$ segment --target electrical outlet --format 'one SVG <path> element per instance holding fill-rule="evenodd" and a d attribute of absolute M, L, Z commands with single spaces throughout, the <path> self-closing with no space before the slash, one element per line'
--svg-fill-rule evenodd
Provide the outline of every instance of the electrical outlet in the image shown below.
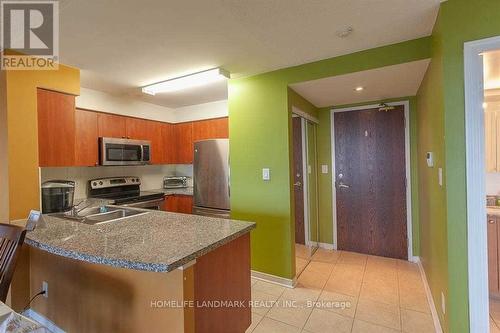
<path fill-rule="evenodd" d="M 443 292 L 441 292 L 441 301 L 442 313 L 445 314 L 446 312 L 446 305 L 445 296 Z"/>
<path fill-rule="evenodd" d="M 43 295 L 43 297 L 48 298 L 48 283 L 45 281 L 43 281 L 42 284 L 42 290 L 46 292 Z"/>

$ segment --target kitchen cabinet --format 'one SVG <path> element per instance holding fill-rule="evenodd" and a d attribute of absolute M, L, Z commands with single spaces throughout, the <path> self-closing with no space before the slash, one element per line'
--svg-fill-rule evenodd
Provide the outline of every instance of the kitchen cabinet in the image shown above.
<path fill-rule="evenodd" d="M 229 138 L 228 123 L 228 118 L 227 117 L 223 118 L 212 119 L 193 122 L 193 141 L 195 142 L 201 140 L 212 139 L 225 138 Z"/>
<path fill-rule="evenodd" d="M 165 210 L 169 212 L 183 213 L 187 214 L 191 214 L 192 212 L 193 201 L 193 197 L 188 195 L 179 195 L 175 194 L 173 195 L 167 195 L 165 199 Z"/>
<path fill-rule="evenodd" d="M 486 109 L 484 113 L 485 117 L 485 144 L 486 164 L 486 168 L 487 172 L 500 172 L 500 110 Z"/>
<path fill-rule="evenodd" d="M 175 149 L 175 156 L 174 163 L 179 164 L 193 164 L 193 122 L 188 122 L 186 123 L 179 123 L 174 125 Z"/>
<path fill-rule="evenodd" d="M 95 112 L 78 109 L 76 109 L 75 116 L 75 166 L 97 166 L 99 161 L 98 152 L 98 139 L 99 135 L 98 128 L 98 114 Z"/>
<path fill-rule="evenodd" d="M 115 115 L 103 113 L 98 113 L 97 120 L 98 118 L 98 137 L 105 137 L 122 138 L 126 137 L 126 117 Z"/>
<path fill-rule="evenodd" d="M 494 215 L 488 215 L 487 220 L 487 229 L 488 261 L 488 269 L 489 291 L 492 295 L 500 296 L 500 287 L 499 266 L 500 250 L 499 246 L 500 234 L 500 228 L 499 224 L 500 218 Z"/>
<path fill-rule="evenodd" d="M 73 166 L 75 163 L 75 96 L 66 94 L 42 89 L 38 88 L 37 93 L 38 127 L 39 166 L 46 167 Z"/>
<path fill-rule="evenodd" d="M 132 118 L 126 117 L 126 137 L 130 139 L 141 140 L 149 140 L 150 136 L 150 134 L 148 131 L 148 120 L 142 119 Z"/>
<path fill-rule="evenodd" d="M 176 144 L 174 128 L 175 125 L 167 123 L 162 123 L 162 137 L 164 149 L 163 155 L 164 153 L 165 164 L 174 164 L 176 159 L 176 150 L 175 148 Z"/>
<path fill-rule="evenodd" d="M 75 109 L 75 96 L 39 89 L 38 90 L 39 148 L 40 167 L 55 166 L 94 166 L 98 164 L 99 157 L 98 150 L 98 137 L 126 138 L 151 141 L 151 163 L 159 165 L 168 164 L 193 164 L 194 141 L 219 138 L 228 138 L 228 117 L 174 124 L 79 109 Z"/>

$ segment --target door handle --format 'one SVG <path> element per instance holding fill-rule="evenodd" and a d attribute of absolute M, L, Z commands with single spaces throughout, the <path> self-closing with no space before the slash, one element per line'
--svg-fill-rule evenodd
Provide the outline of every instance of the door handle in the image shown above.
<path fill-rule="evenodd" d="M 302 183 L 299 181 L 293 184 L 293 185 L 298 187 L 302 186 Z"/>

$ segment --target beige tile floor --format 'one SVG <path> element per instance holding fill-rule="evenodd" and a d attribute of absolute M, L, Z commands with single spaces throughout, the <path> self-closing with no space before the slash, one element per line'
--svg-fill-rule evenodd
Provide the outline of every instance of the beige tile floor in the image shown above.
<path fill-rule="evenodd" d="M 306 267 L 308 264 L 310 260 L 312 250 L 313 249 L 309 247 L 301 244 L 295 244 L 296 262 L 296 275 L 299 276 Z"/>
<path fill-rule="evenodd" d="M 282 333 L 293 332 L 316 333 L 333 332 L 378 333 L 393 332 L 424 333 L 435 332 L 433 322 L 420 274 L 417 265 L 404 261 L 364 255 L 354 253 L 319 249 L 299 277 L 297 287 L 292 289 L 258 280 L 252 279 L 252 298 L 256 306 L 252 308 L 252 325 L 246 332 L 261 333 Z M 500 303 L 498 312 L 500 318 Z"/>

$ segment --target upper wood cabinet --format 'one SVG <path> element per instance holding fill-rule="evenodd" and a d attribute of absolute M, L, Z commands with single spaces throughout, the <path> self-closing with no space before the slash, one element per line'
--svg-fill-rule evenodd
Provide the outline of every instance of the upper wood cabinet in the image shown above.
<path fill-rule="evenodd" d="M 149 121 L 144 119 L 139 119 L 126 117 L 126 137 L 130 139 L 141 140 L 148 140 L 151 134 L 148 132 L 149 128 L 148 125 Z"/>
<path fill-rule="evenodd" d="M 174 125 L 175 149 L 175 163 L 180 164 L 192 164 L 194 151 L 193 144 L 193 122 L 188 122 L 186 123 L 179 123 Z"/>
<path fill-rule="evenodd" d="M 98 113 L 97 117 L 98 121 L 98 137 L 105 137 L 122 138 L 126 137 L 126 117 L 115 115 L 103 113 Z"/>
<path fill-rule="evenodd" d="M 167 123 L 162 123 L 162 141 L 164 145 L 164 152 L 165 164 L 172 164 L 176 163 L 176 141 L 174 127 L 175 125 Z"/>
<path fill-rule="evenodd" d="M 97 166 L 99 161 L 98 152 L 98 139 L 99 135 L 98 126 L 98 113 L 79 109 L 76 109 L 75 118 L 75 142 L 76 146 L 75 153 L 75 166 Z"/>
<path fill-rule="evenodd" d="M 484 113 L 485 117 L 485 144 L 486 164 L 486 168 L 487 172 L 500 172 L 500 115 L 499 111 L 495 110 L 491 110 L 487 109 Z"/>
<path fill-rule="evenodd" d="M 154 121 L 148 121 L 147 126 L 148 135 L 146 138 L 151 141 L 152 147 L 152 164 L 167 164 L 166 147 L 166 140 L 164 136 L 165 134 L 162 123 Z"/>
<path fill-rule="evenodd" d="M 229 138 L 228 123 L 228 118 L 226 117 L 224 118 L 212 119 L 193 122 L 193 141 L 195 142 L 201 140 L 223 138 Z"/>
<path fill-rule="evenodd" d="M 222 118 L 191 122 L 173 124 L 79 109 L 75 109 L 75 96 L 42 89 L 38 89 L 39 165 L 43 167 L 68 166 L 93 166 L 98 165 L 99 157 L 98 137 L 126 138 L 151 141 L 151 164 L 193 164 L 194 141 L 219 138 L 228 138 L 228 118 Z"/>
<path fill-rule="evenodd" d="M 73 166 L 75 163 L 75 96 L 41 89 L 37 89 L 38 130 L 39 162 L 40 167 L 57 166 Z"/>

